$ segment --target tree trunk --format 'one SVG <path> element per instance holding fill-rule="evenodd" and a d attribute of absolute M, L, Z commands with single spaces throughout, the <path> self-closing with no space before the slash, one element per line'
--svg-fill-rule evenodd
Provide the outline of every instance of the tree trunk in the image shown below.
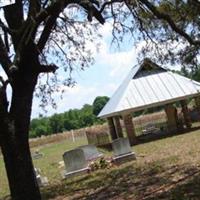
<path fill-rule="evenodd" d="M 17 72 L 18 74 L 14 77 L 13 81 L 12 90 L 12 100 L 10 110 L 7 115 L 7 119 L 0 123 L 0 127 L 2 124 L 3 130 L 1 134 L 1 147 L 6 169 L 10 190 L 11 196 L 13 200 L 40 200 L 41 198 L 39 188 L 36 179 L 28 141 L 28 136 L 30 121 L 32 102 L 34 89 L 37 81 L 37 74 L 27 72 L 26 70 L 22 72 Z"/>
<path fill-rule="evenodd" d="M 39 190 L 34 172 L 34 170 L 29 149 L 28 141 L 18 142 L 13 141 L 12 136 L 10 135 L 6 137 L 7 141 L 3 140 L 2 151 L 3 155 L 9 184 L 11 196 L 13 200 L 20 200 L 24 199 L 31 200 L 39 200 L 41 199 Z"/>

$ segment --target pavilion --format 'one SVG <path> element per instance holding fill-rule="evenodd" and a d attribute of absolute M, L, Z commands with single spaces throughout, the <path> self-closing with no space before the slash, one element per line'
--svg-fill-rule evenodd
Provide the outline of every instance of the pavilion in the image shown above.
<path fill-rule="evenodd" d="M 188 128 L 191 127 L 191 124 L 187 106 L 187 98 L 195 98 L 195 101 L 198 108 L 200 108 L 200 83 L 180 75 L 169 70 L 161 67 L 150 60 L 146 58 L 141 65 L 134 66 L 128 75 L 104 107 L 99 114 L 99 117 L 108 119 L 109 130 L 113 140 L 119 137 L 123 137 L 122 130 L 120 122 L 120 118 L 123 118 L 124 124 L 130 144 L 133 145 L 136 141 L 136 137 L 132 118 L 132 114 L 137 111 L 143 110 L 149 108 L 160 106 L 164 106 L 168 122 L 170 126 L 174 128 L 179 128 L 176 119 L 176 111 L 173 106 L 173 103 L 180 102 L 182 109 L 184 119 L 184 123 Z"/>

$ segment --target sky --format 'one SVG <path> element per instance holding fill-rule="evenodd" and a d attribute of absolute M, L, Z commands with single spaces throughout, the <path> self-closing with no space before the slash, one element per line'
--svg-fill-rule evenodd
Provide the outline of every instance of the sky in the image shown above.
<path fill-rule="evenodd" d="M 107 96 L 111 97 L 114 92 L 126 76 L 132 67 L 136 64 L 137 52 L 134 46 L 129 44 L 122 45 L 120 49 L 118 49 L 114 46 L 111 46 L 111 40 L 112 36 L 111 33 L 112 23 L 105 23 L 99 30 L 103 37 L 101 40 L 101 46 L 98 52 L 94 52 L 95 63 L 91 66 L 83 71 L 75 72 L 74 77 L 77 84 L 73 87 L 61 86 L 64 91 L 64 93 L 61 98 L 60 94 L 53 94 L 57 105 L 57 109 L 55 109 L 50 106 L 46 107 L 47 113 L 45 113 L 38 107 L 39 99 L 34 98 L 32 110 L 32 118 L 36 118 L 41 114 L 44 116 L 49 116 L 55 113 L 61 113 L 74 108 L 81 108 L 85 104 L 92 104 L 94 100 L 97 96 Z"/>

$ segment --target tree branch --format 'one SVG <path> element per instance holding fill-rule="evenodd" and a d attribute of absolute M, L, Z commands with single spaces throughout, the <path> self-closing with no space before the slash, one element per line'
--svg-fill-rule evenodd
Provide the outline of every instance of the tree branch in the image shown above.
<path fill-rule="evenodd" d="M 55 12 L 48 18 L 47 23 L 46 23 L 42 33 L 39 40 L 37 45 L 39 52 L 41 52 L 45 46 L 46 43 L 48 39 L 50 34 L 51 34 L 52 28 L 55 26 L 57 18 L 58 17 L 60 12 L 61 12 L 60 7 L 59 5 L 56 10 L 55 8 Z"/>
<path fill-rule="evenodd" d="M 86 10 L 88 14 L 88 20 L 91 21 L 92 21 L 92 17 L 94 17 L 102 24 L 106 23 L 105 22 L 105 20 L 102 15 L 100 11 L 88 0 L 89 1 L 83 0 L 81 1 L 79 2 L 81 3 L 77 3 Z"/>
<path fill-rule="evenodd" d="M 53 64 L 51 65 L 40 65 L 39 72 L 40 73 L 52 73 L 50 72 L 54 73 L 55 73 L 55 72 L 58 68 L 59 67 Z"/>
<path fill-rule="evenodd" d="M 3 30 L 9 33 L 10 35 L 12 32 L 12 30 L 3 23 L 1 19 L 0 20 L 0 26 L 2 29 Z"/>
<path fill-rule="evenodd" d="M 45 0 L 43 3 L 42 8 L 44 9 L 46 6 L 49 0 Z"/>
<path fill-rule="evenodd" d="M 191 3 L 195 5 L 197 7 L 198 7 L 199 10 L 200 6 L 200 1 L 198 0 L 188 0 L 189 5 Z"/>
<path fill-rule="evenodd" d="M 0 86 L 0 119 L 1 121 L 6 119 L 2 117 L 6 116 L 4 115 L 7 114 L 8 105 L 9 105 L 7 98 L 6 91 L 7 86 L 9 82 L 8 80 L 4 81 L 4 80 L 0 75 L 0 84 L 1 82 L 2 86 Z"/>
<path fill-rule="evenodd" d="M 45 46 L 53 27 L 55 26 L 57 18 L 59 17 L 59 15 L 62 11 L 70 2 L 65 0 L 59 0 L 52 4 L 44 10 L 37 15 L 35 20 L 37 24 L 41 23 L 43 20 L 47 19 L 47 23 L 46 23 L 44 28 L 37 45 L 39 51 L 41 52 Z M 79 4 L 82 7 L 88 12 L 88 20 L 91 21 L 93 16 L 102 24 L 106 21 L 105 20 L 101 14 L 97 9 L 91 2 L 87 1 L 73 0 L 75 1 L 71 1 L 71 2 Z"/>
<path fill-rule="evenodd" d="M 159 11 L 158 10 L 154 5 L 147 0 L 140 0 L 140 2 L 144 4 L 158 19 L 161 19 L 166 21 L 172 29 L 173 30 L 177 33 L 183 37 L 192 45 L 200 45 L 200 41 L 198 40 L 193 40 L 188 34 L 178 27 L 169 15 L 161 12 Z"/>
<path fill-rule="evenodd" d="M 30 16 L 34 18 L 35 18 L 36 14 L 40 12 L 41 6 L 41 0 L 30 0 L 29 12 L 28 16 Z"/>
<path fill-rule="evenodd" d="M 0 36 L 0 63 L 2 66 L 4 70 L 8 77 L 9 77 L 9 67 L 10 67 L 12 63 L 8 55 L 8 53 L 6 47 L 3 42 L 2 38 Z"/>
<path fill-rule="evenodd" d="M 5 18 L 7 22 L 9 28 L 15 30 L 19 30 L 21 27 L 24 21 L 23 12 L 23 5 L 22 0 L 15 0 L 15 4 L 12 4 L 7 6 L 3 8 L 4 10 Z M 16 49 L 18 44 L 19 38 L 22 36 L 16 32 L 16 33 L 11 35 L 12 40 L 15 48 Z"/>
<path fill-rule="evenodd" d="M 3 85 L 0 87 L 4 87 L 6 89 L 9 82 L 9 80 L 7 80 L 5 81 L 1 75 L 0 78 L 0 83 Z"/>
<path fill-rule="evenodd" d="M 101 7 L 100 11 L 98 12 L 102 13 L 104 11 L 105 7 L 114 3 L 120 3 L 125 1 L 123 0 L 110 0 L 112 1 L 108 1 L 104 3 Z"/>
<path fill-rule="evenodd" d="M 61 7 L 60 9 L 62 10 L 67 7 L 67 5 L 73 1 L 74 0 L 70 1 L 72 0 L 69 1 L 65 0 L 58 0 L 56 1 L 53 3 L 52 3 L 44 9 L 40 10 L 42 11 L 40 12 L 36 15 L 35 20 L 38 25 L 42 22 L 46 20 L 49 16 L 54 15 L 55 12 L 57 11 L 58 7 L 62 6 Z"/>
<path fill-rule="evenodd" d="M 78 0 L 68 0 L 70 1 L 64 0 L 58 0 L 54 3 L 53 3 L 50 5 L 45 9 L 44 9 L 39 13 L 38 14 L 35 19 L 38 24 L 39 24 L 49 17 L 50 15 L 54 14 L 56 10 L 58 5 L 60 5 L 62 10 L 68 6 L 66 5 L 73 4 L 77 4 L 81 6 L 86 10 L 89 12 L 89 9 L 92 9 L 93 13 L 93 15 L 100 23 L 104 23 L 103 16 L 102 16 L 100 11 L 94 6 L 93 6 L 92 2 L 88 1 Z M 96 3 L 95 4 L 96 6 Z"/>

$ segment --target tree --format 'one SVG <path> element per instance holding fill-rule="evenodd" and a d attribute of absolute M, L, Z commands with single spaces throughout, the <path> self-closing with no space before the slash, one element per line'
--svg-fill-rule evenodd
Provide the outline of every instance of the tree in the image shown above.
<path fill-rule="evenodd" d="M 140 0 L 138 6 L 132 1 L 128 5 L 130 12 L 134 15 L 139 26 L 140 34 L 138 34 L 139 39 L 145 41 L 144 49 L 143 47 L 142 52 L 145 56 L 148 56 L 156 60 L 161 63 L 169 63 L 169 60 L 173 64 L 180 64 L 185 67 L 189 67 L 191 69 L 199 69 L 198 60 L 200 42 L 200 37 L 199 33 L 200 29 L 199 22 L 200 22 L 199 17 L 200 2 L 197 0 L 190 0 L 184 1 L 178 0 L 156 1 L 144 0 Z"/>
<path fill-rule="evenodd" d="M 39 190 L 35 176 L 29 147 L 28 138 L 31 111 L 33 95 L 37 82 L 39 82 L 36 95 L 42 98 L 42 106 L 50 102 L 55 106 L 51 94 L 56 87 L 56 76 L 47 76 L 47 81 L 44 83 L 37 78 L 43 73 L 56 72 L 57 68 L 56 63 L 64 67 L 63 71 L 69 73 L 68 79 L 63 83 L 68 85 L 74 83 L 71 74 L 75 66 L 79 66 L 82 70 L 92 62 L 91 52 L 87 49 L 86 41 L 96 41 L 98 24 L 104 24 L 106 18 L 112 17 L 113 27 L 113 39 L 118 42 L 123 41 L 124 34 L 128 33 L 137 41 L 146 41 L 146 45 L 143 52 L 148 54 L 148 47 L 155 44 L 155 52 L 160 53 L 160 49 L 165 51 L 162 55 L 157 56 L 157 60 L 165 60 L 170 57 L 173 62 L 183 61 L 188 65 L 195 65 L 198 61 L 200 41 L 199 30 L 199 12 L 200 4 L 198 0 L 190 0 L 186 1 L 174 0 L 153 1 L 149 0 L 128 1 L 122 0 L 101 1 L 91 0 L 22 0 L 17 0 L 14 4 L 6 6 L 2 9 L 3 13 L 0 20 L 1 33 L 0 38 L 0 64 L 7 75 L 7 79 L 0 78 L 0 125 L 1 129 L 0 136 L 0 144 L 5 164 L 12 198 L 15 200 L 22 199 L 37 200 L 41 199 Z M 8 103 L 6 86 L 10 84 L 12 91 L 12 97 Z M 89 22 L 96 18 L 95 22 L 91 23 L 93 28 L 86 23 L 85 12 Z M 182 45 L 182 48 L 175 48 L 177 44 Z M 50 59 L 53 55 L 54 59 Z"/>
<path fill-rule="evenodd" d="M 63 131 L 64 130 L 63 123 L 63 116 L 58 114 L 55 114 L 49 118 L 49 124 L 51 132 L 52 133 L 59 133 Z"/>
<path fill-rule="evenodd" d="M 95 117 L 93 113 L 93 106 L 86 104 L 85 104 L 80 111 L 80 118 L 81 126 L 83 127 L 90 126 L 94 124 L 96 118 Z"/>
<path fill-rule="evenodd" d="M 97 97 L 96 97 L 93 103 L 93 114 L 97 116 L 98 116 L 98 115 L 108 101 L 109 99 L 109 97 L 105 96 L 99 96 Z"/>
<path fill-rule="evenodd" d="M 97 36 L 92 37 L 92 30 L 84 21 L 83 11 L 87 14 L 90 22 L 94 17 L 103 25 L 104 19 L 101 14 L 95 6 L 96 1 L 69 1 L 59 0 L 55 1 L 47 0 L 16 0 L 14 4 L 4 7 L 0 22 L 1 31 L 0 40 L 0 63 L 7 76 L 7 81 L 1 77 L 0 100 L 0 125 L 1 129 L 0 136 L 0 144 L 5 164 L 12 199 L 17 200 L 27 199 L 32 200 L 37 200 L 41 199 L 39 190 L 33 168 L 28 139 L 33 93 L 37 84 L 39 75 L 43 73 L 55 72 L 58 67 L 51 61 L 50 56 L 54 56 L 57 63 L 65 63 L 65 70 L 70 73 L 75 65 L 79 65 L 82 69 L 92 61 L 90 54 L 85 45 L 85 41 L 94 39 Z M 48 75 L 46 83 L 42 83 L 38 85 L 39 89 L 37 95 L 42 97 L 42 105 L 46 104 L 51 98 L 51 94 L 54 86 L 50 84 L 50 78 L 54 83 L 56 78 Z M 70 14 L 67 15 L 65 8 L 75 4 L 82 9 L 77 16 L 70 18 Z M 12 96 L 10 102 L 8 102 L 6 90 L 8 83 L 11 87 L 12 91 Z M 70 75 L 65 84 L 70 84 L 72 81 Z"/>
<path fill-rule="evenodd" d="M 49 119 L 45 117 L 41 117 L 38 119 L 32 119 L 31 121 L 30 128 L 30 132 L 29 137 L 39 137 L 43 135 L 47 135 L 51 133 L 50 127 L 49 124 Z"/>

